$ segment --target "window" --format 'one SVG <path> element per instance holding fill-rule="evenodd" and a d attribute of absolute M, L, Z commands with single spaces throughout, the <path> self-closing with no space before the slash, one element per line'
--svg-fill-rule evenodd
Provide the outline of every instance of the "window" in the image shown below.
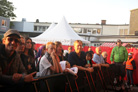
<path fill-rule="evenodd" d="M 119 35 L 123 35 L 123 29 L 120 29 L 119 31 Z"/>
<path fill-rule="evenodd" d="M 75 32 L 79 33 L 83 33 L 82 32 L 81 28 L 73 28 Z"/>
<path fill-rule="evenodd" d="M 6 20 L 2 20 L 1 25 L 2 26 L 7 26 L 7 24 Z"/>
<path fill-rule="evenodd" d="M 87 33 L 87 29 L 85 28 L 84 27 L 83 33 Z"/>
<path fill-rule="evenodd" d="M 128 35 L 128 29 L 124 29 L 124 35 Z"/>
<path fill-rule="evenodd" d="M 100 34 L 101 32 L 101 30 L 99 29 L 97 29 L 97 34 Z"/>
<path fill-rule="evenodd" d="M 88 32 L 92 32 L 92 29 L 88 29 Z"/>
<path fill-rule="evenodd" d="M 94 30 L 93 29 L 92 34 L 96 34 L 96 30 Z"/>
<path fill-rule="evenodd" d="M 34 31 L 37 31 L 37 26 L 34 26 Z"/>
<path fill-rule="evenodd" d="M 43 31 L 45 31 L 45 26 L 43 26 Z"/>

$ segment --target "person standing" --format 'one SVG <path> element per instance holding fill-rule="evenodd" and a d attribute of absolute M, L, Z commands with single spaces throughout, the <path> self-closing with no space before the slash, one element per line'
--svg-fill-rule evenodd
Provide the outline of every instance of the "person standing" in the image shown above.
<path fill-rule="evenodd" d="M 121 45 L 123 44 L 122 43 L 120 39 L 118 39 L 117 42 L 117 46 L 113 48 L 110 56 L 111 64 L 115 64 L 115 71 L 116 77 L 117 77 L 121 76 L 121 80 L 120 80 L 122 83 L 121 82 L 122 86 L 123 91 L 125 89 L 124 84 L 125 80 L 124 82 L 125 72 L 125 64 L 127 60 L 128 56 L 128 53 L 125 47 Z M 115 79 L 116 81 L 116 78 Z"/>
<path fill-rule="evenodd" d="M 133 83 L 133 70 L 136 69 L 134 58 L 131 56 L 133 56 L 132 53 L 129 53 L 128 56 L 128 60 L 126 61 L 126 65 L 127 79 L 127 86 L 130 86 L 131 90 L 134 84 Z M 130 82 L 131 80 L 131 84 Z"/>
<path fill-rule="evenodd" d="M 85 79 L 84 81 L 85 73 L 82 71 L 87 71 L 91 73 L 92 72 L 95 70 L 91 67 L 84 67 L 87 65 L 86 56 L 85 52 L 82 51 L 82 41 L 78 40 L 77 39 L 74 43 L 74 47 L 75 51 L 70 53 L 68 57 L 68 60 L 72 68 L 73 67 L 77 67 L 79 71 L 78 72 L 78 76 L 77 83 L 79 88 L 80 86 L 85 84 Z M 87 88 L 83 88 L 79 91 L 82 92 L 88 92 L 88 89 Z"/>

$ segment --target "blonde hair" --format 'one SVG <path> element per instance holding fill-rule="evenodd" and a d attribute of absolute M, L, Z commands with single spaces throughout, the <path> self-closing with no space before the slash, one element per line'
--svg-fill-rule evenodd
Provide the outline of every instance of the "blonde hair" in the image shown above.
<path fill-rule="evenodd" d="M 96 50 L 96 54 L 98 50 L 102 48 L 98 47 L 96 47 L 95 52 Z"/>
<path fill-rule="evenodd" d="M 54 45 L 56 45 L 52 42 L 48 42 L 46 45 L 46 49 L 50 48 L 49 47 L 49 46 Z"/>
<path fill-rule="evenodd" d="M 81 43 L 82 45 L 82 41 L 80 40 L 76 40 L 74 43 L 74 47 L 76 43 Z"/>
<path fill-rule="evenodd" d="M 72 49 L 71 45 L 70 47 L 69 45 L 68 50 Z"/>
<path fill-rule="evenodd" d="M 102 55 L 103 57 L 106 53 L 107 56 L 107 52 L 105 50 L 103 53 L 102 51 Z"/>

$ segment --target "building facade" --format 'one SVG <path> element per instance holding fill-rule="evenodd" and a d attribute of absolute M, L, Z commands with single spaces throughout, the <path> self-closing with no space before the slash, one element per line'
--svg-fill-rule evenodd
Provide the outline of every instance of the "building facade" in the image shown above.
<path fill-rule="evenodd" d="M 129 35 L 129 25 L 127 24 L 116 25 L 106 24 L 106 22 L 102 23 L 103 22 L 102 20 L 101 24 L 90 24 L 74 23 L 69 23 L 69 24 L 76 33 L 80 36 L 86 40 L 91 41 L 91 46 L 98 46 L 105 42 L 113 42 L 117 40 L 117 39 L 121 37 L 121 40 L 123 36 L 124 40 L 123 41 L 125 42 L 126 37 L 124 36 Z M 52 23 L 46 22 L 36 22 L 38 23 L 34 22 L 35 23 L 30 22 L 26 22 L 26 20 L 24 19 L 20 22 L 13 22 L 13 24 L 16 25 L 12 28 L 15 29 L 19 30 L 22 35 L 27 36 L 34 37 L 42 33 L 48 29 L 51 24 Z"/>
<path fill-rule="evenodd" d="M 131 10 L 130 19 L 130 34 L 133 35 L 134 35 L 136 32 L 138 36 L 138 8 L 136 9 Z"/>
<path fill-rule="evenodd" d="M 2 38 L 4 33 L 9 29 L 10 25 L 10 20 L 11 19 L 7 18 L 0 16 L 0 38 Z"/>

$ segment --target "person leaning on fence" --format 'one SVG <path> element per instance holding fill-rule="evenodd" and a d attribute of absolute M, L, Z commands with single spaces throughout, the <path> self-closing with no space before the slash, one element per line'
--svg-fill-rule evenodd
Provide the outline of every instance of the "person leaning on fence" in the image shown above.
<path fill-rule="evenodd" d="M 57 57 L 59 56 L 56 55 L 55 48 L 55 44 L 52 42 L 48 42 L 46 45 L 46 51 L 45 55 L 43 55 L 40 61 L 39 68 L 40 76 L 44 76 L 53 74 L 57 73 L 61 73 L 62 71 L 61 67 L 59 63 L 59 59 Z"/>
<path fill-rule="evenodd" d="M 133 56 L 132 53 L 129 53 L 128 56 L 128 58 L 126 62 L 126 66 L 127 78 L 127 86 L 131 86 L 129 87 L 132 88 L 134 84 L 133 81 L 133 70 L 137 68 L 136 67 L 134 59 L 132 56 Z M 131 80 L 131 84 L 130 82 Z"/>
<path fill-rule="evenodd" d="M 87 51 L 86 54 L 86 58 L 87 64 L 84 66 L 89 67 L 99 67 L 101 70 L 101 64 L 97 64 L 92 60 L 93 56 L 92 52 L 91 51 Z"/>
<path fill-rule="evenodd" d="M 40 60 L 40 64 L 39 64 L 39 76 L 47 76 L 47 75 L 53 75 L 53 74 L 62 73 L 62 69 L 59 63 L 60 61 L 55 51 L 55 48 L 56 48 L 55 45 L 53 42 L 49 42 L 46 44 L 46 52 L 45 55 L 42 56 L 41 60 Z M 64 90 L 64 84 L 63 84 L 64 81 L 62 82 L 60 79 L 54 78 L 54 79 L 50 79 L 48 80 L 48 84 L 49 84 L 50 90 L 51 92 L 56 92 L 57 91 L 57 92 L 63 92 L 62 90 Z M 45 89 L 46 88 L 45 82 L 43 81 L 40 82 L 40 90 L 42 90 L 42 92 L 44 92 L 44 90 L 47 90 Z M 59 82 L 60 82 L 60 85 L 59 85 Z M 63 86 L 61 86 L 63 84 Z M 61 86 L 61 87 L 58 86 Z M 60 88 L 63 87 L 63 88 Z"/>
<path fill-rule="evenodd" d="M 93 61 L 98 64 L 99 64 L 104 67 L 109 67 L 109 64 L 106 64 L 102 55 L 101 56 L 102 52 L 102 51 L 100 47 L 97 47 L 95 50 L 96 52 L 93 57 Z"/>
<path fill-rule="evenodd" d="M 61 61 L 60 64 L 62 68 L 63 71 L 71 74 L 75 76 L 76 76 L 77 79 L 78 68 L 76 67 L 71 67 L 69 62 L 67 61 Z"/>
<path fill-rule="evenodd" d="M 121 76 L 121 80 L 119 81 L 122 81 L 122 89 L 124 90 L 125 89 L 124 84 L 125 80 L 124 82 L 125 72 L 125 64 L 127 60 L 128 56 L 128 53 L 125 47 L 121 45 L 122 43 L 120 39 L 118 39 L 117 42 L 117 46 L 116 46 L 113 48 L 110 56 L 111 64 L 115 64 L 115 68 L 114 71 L 116 75 L 116 76 L 117 77 Z M 114 82 L 116 83 L 116 77 L 115 80 Z"/>
<path fill-rule="evenodd" d="M 77 39 L 74 43 L 74 47 L 75 51 L 70 53 L 68 57 L 68 60 L 72 68 L 73 67 L 77 67 L 78 69 L 78 74 L 77 74 L 78 76 L 77 81 L 76 79 L 79 88 L 80 87 L 83 85 L 86 85 L 86 81 L 84 79 L 86 75 L 85 74 L 86 71 L 91 73 L 92 72 L 95 70 L 91 67 L 85 67 L 86 63 L 87 64 L 86 60 L 86 56 L 85 52 L 82 51 L 82 41 L 78 40 Z M 81 91 L 84 92 L 86 91 L 87 92 L 87 89 L 86 88 L 82 88 Z"/>
<path fill-rule="evenodd" d="M 20 35 L 18 31 L 17 30 L 9 29 L 4 35 L 3 41 L 2 39 L 3 44 L 0 44 L 0 88 L 1 86 L 0 90 L 3 91 L 17 91 L 21 90 L 21 91 L 24 89 L 21 89 L 21 85 L 18 84 L 22 83 L 21 84 L 25 82 L 30 82 L 35 80 L 37 80 L 33 78 L 33 75 L 37 72 L 34 72 L 28 75 L 26 75 L 26 71 L 24 67 L 20 58 L 20 57 L 16 51 L 15 51 L 20 41 L 19 38 L 20 40 Z"/>
<path fill-rule="evenodd" d="M 87 65 L 85 52 L 82 51 L 82 41 L 78 40 L 77 39 L 74 43 L 74 47 L 75 51 L 70 53 L 68 59 L 68 60 L 71 65 L 71 66 L 78 67 L 78 70 L 82 70 L 90 72 L 93 72 L 94 71 L 93 68 L 88 68 L 90 67 L 86 68 L 85 67 L 86 63 Z"/>

